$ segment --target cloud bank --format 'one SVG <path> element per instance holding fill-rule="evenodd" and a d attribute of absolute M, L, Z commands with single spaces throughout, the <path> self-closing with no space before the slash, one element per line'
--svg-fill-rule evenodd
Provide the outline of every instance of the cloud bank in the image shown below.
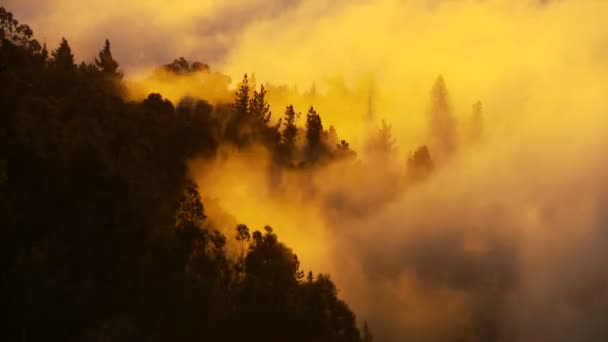
<path fill-rule="evenodd" d="M 246 1 L 233 2 L 193 1 L 170 3 L 163 1 L 8 1 L 5 5 L 50 43 L 65 33 L 81 58 L 92 58 L 106 36 L 113 41 L 116 55 L 131 76 L 179 56 L 206 61 L 236 80 L 245 72 L 256 72 L 257 82 L 288 85 L 288 91 L 270 93 L 273 112 L 277 116 L 290 101 L 302 112 L 313 103 L 328 127 L 330 123 L 361 152 L 358 164 L 338 164 L 328 168 L 303 173 L 285 172 L 277 175 L 264 151 L 228 152 L 217 161 L 193 161 L 192 170 L 205 196 L 215 198 L 225 215 L 256 228 L 271 224 L 283 240 L 297 251 L 306 268 L 333 274 L 342 295 L 362 319 L 367 320 L 379 341 L 447 341 L 542 341 L 603 340 L 608 334 L 604 319 L 608 313 L 608 206 L 605 153 L 608 143 L 605 133 L 608 121 L 608 26 L 604 24 L 608 3 L 600 0 L 522 1 L 493 0 L 379 1 Z M 431 88 L 438 75 L 443 74 L 459 136 L 463 141 L 476 101 L 483 102 L 483 141 L 479 144 L 462 146 L 454 158 L 441 164 L 429 180 L 408 188 L 400 187 L 407 156 L 419 145 L 427 143 Z M 383 118 L 392 125 L 398 148 L 392 165 L 377 165 L 363 150 L 365 140 Z M 309 95 L 314 84 L 316 96 Z"/>

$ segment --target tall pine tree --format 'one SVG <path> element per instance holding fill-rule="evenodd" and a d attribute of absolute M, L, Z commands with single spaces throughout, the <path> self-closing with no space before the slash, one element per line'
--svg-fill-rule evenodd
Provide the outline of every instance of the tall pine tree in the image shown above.
<path fill-rule="evenodd" d="M 260 126 L 265 125 L 270 121 L 271 116 L 270 107 L 266 100 L 266 90 L 262 84 L 259 92 L 254 90 L 253 94 L 253 98 L 249 102 L 249 112 L 253 121 L 256 126 Z"/>
<path fill-rule="evenodd" d="M 293 159 L 295 150 L 295 146 L 297 135 L 298 130 L 296 124 L 297 115 L 292 104 L 286 107 L 284 115 L 284 126 L 281 132 L 281 141 L 287 162 L 290 163 Z"/>
<path fill-rule="evenodd" d="M 311 106 L 307 114 L 306 131 L 307 150 L 309 159 L 309 161 L 314 161 L 318 160 L 322 153 L 323 149 L 322 137 L 323 133 L 323 128 L 322 121 L 320 115 L 316 112 L 312 106 Z"/>
<path fill-rule="evenodd" d="M 453 115 L 449 100 L 447 88 L 443 76 L 439 75 L 431 91 L 430 119 L 429 136 L 429 147 L 437 154 L 439 158 L 447 158 L 453 154 L 457 148 L 457 134 L 456 121 Z"/>
<path fill-rule="evenodd" d="M 51 60 L 51 64 L 59 69 L 67 71 L 69 70 L 73 70 L 77 67 L 74 62 L 74 56 L 69 45 L 68 41 L 63 37 L 60 45 L 56 50 L 51 53 L 52 58 Z"/>
<path fill-rule="evenodd" d="M 95 59 L 95 64 L 103 73 L 111 76 L 115 76 L 122 77 L 122 76 L 118 71 L 119 66 L 117 62 L 112 55 L 110 43 L 108 39 L 106 39 L 104 47 L 99 53 L 98 58 Z"/>

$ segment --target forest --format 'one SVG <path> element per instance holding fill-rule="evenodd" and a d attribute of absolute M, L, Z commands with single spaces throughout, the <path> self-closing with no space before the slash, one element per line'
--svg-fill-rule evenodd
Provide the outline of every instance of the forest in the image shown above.
<path fill-rule="evenodd" d="M 598 0 L 470 1 L 428 0 L 251 0 L 243 1 L 185 0 L 177 4 L 150 0 L 116 1 L 0 0 L 0 290 L 2 341 L 299 341 L 304 342 L 503 341 L 604 341 L 608 336 L 608 229 L 607 135 L 608 119 L 608 27 L 604 24 L 608 3 Z"/>
<path fill-rule="evenodd" d="M 263 87 L 250 93 L 246 75 L 233 102 L 214 107 L 200 98 L 174 104 L 155 92 L 139 103 L 125 100 L 121 73 L 107 40 L 96 61 L 77 64 L 66 40 L 50 52 L 33 38 L 33 31 L 26 25 L 20 24 L 7 9 L 0 8 L 1 114 L 0 153 L 1 287 L 6 341 L 280 341 L 371 341 L 371 333 L 339 297 L 330 276 L 302 270 L 296 253 L 281 242 L 271 226 L 255 229 L 239 223 L 229 235 L 205 226 L 205 208 L 196 184 L 189 178 L 186 162 L 194 156 L 215 157 L 219 144 L 231 144 L 243 149 L 257 141 L 273 152 L 278 166 L 306 168 L 354 155 L 344 140 L 331 147 L 319 115 L 310 107 L 306 121 L 306 145 L 301 162 L 295 163 L 295 113 L 293 107 L 286 108 L 284 120 L 272 125 Z M 177 61 L 164 67 L 175 73 L 201 69 L 201 64 L 184 65 Z M 237 241 L 242 249 L 234 258 L 225 250 L 228 238 Z"/>

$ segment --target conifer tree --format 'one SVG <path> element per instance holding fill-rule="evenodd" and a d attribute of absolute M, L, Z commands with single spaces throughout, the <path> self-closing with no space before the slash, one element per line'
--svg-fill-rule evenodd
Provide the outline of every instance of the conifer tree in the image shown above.
<path fill-rule="evenodd" d="M 74 56 L 69 45 L 68 41 L 63 37 L 60 45 L 56 50 L 51 53 L 52 59 L 52 65 L 60 69 L 65 70 L 72 70 L 76 68 L 74 61 Z"/>
<path fill-rule="evenodd" d="M 306 135 L 307 147 L 310 159 L 314 161 L 319 158 L 322 151 L 323 144 L 322 143 L 323 128 L 322 121 L 320 115 L 316 112 L 312 106 L 311 106 L 307 114 L 306 131 Z"/>
<path fill-rule="evenodd" d="M 119 65 L 114 59 L 112 55 L 110 43 L 108 39 L 106 39 L 104 47 L 99 53 L 99 57 L 95 59 L 95 65 L 105 74 L 113 76 L 121 76 L 118 70 Z"/>
<path fill-rule="evenodd" d="M 247 117 L 249 110 L 249 83 L 247 74 L 245 74 L 242 81 L 241 85 L 236 93 L 236 97 L 233 105 L 236 117 L 241 119 Z"/>
<path fill-rule="evenodd" d="M 429 134 L 429 147 L 441 157 L 449 157 L 457 149 L 457 139 L 456 124 L 449 101 L 447 88 L 443 76 L 439 75 L 431 91 L 430 121 Z"/>
<path fill-rule="evenodd" d="M 259 92 L 254 90 L 253 94 L 253 98 L 249 102 L 249 112 L 252 118 L 253 122 L 257 125 L 266 125 L 270 120 L 271 116 L 270 107 L 266 100 L 266 90 L 262 84 Z"/>

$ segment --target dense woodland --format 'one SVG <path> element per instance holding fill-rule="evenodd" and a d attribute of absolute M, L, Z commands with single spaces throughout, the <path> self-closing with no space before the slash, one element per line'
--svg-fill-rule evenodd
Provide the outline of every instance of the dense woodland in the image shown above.
<path fill-rule="evenodd" d="M 334 129 L 325 129 L 319 114 L 311 107 L 306 114 L 306 127 L 296 127 L 296 111 L 289 106 L 279 120 L 272 118 L 264 87 L 251 90 L 245 75 L 232 103 L 213 106 L 201 99 L 185 99 L 176 105 L 155 92 L 140 102 L 127 101 L 118 61 L 114 60 L 108 40 L 94 62 L 77 64 L 66 39 L 50 51 L 35 40 L 29 26 L 19 24 L 10 12 L 0 7 L 0 267 L 0 300 L 3 306 L 3 341 L 371 341 L 369 330 L 337 296 L 337 290 L 328 275 L 302 271 L 296 254 L 281 242 L 270 226 L 258 231 L 239 224 L 229 236 L 205 227 L 205 209 L 195 183 L 188 176 L 187 163 L 192 157 L 214 158 L 220 145 L 229 144 L 242 149 L 257 143 L 269 149 L 278 166 L 293 169 L 315 167 L 356 156 L 346 141 L 338 139 Z M 178 60 L 164 67 L 176 73 L 209 70 L 206 64 Z M 235 239 L 243 248 L 238 258 L 227 254 L 227 239 Z M 428 151 L 422 148 L 413 158 L 421 158 L 430 166 Z M 305 135 L 305 145 L 296 145 L 297 135 Z"/>

